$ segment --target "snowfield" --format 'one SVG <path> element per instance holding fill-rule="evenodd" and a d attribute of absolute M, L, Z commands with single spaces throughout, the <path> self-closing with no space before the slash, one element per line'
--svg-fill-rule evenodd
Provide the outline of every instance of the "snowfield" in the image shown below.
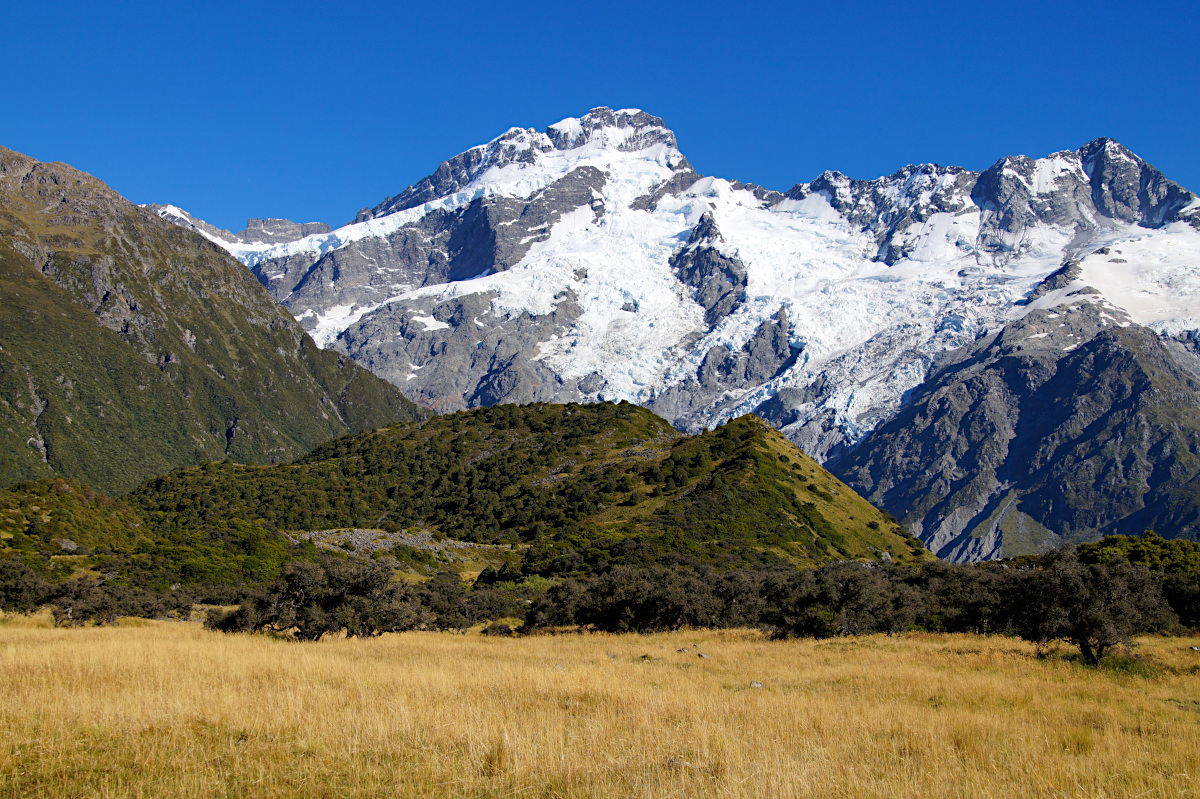
<path fill-rule="evenodd" d="M 568 296 L 583 310 L 572 326 L 541 342 L 534 357 L 566 380 L 596 373 L 607 381 L 601 398 L 645 403 L 692 376 L 713 346 L 739 351 L 781 307 L 788 315 L 791 345 L 799 354 L 790 368 L 764 383 L 732 389 L 715 402 L 708 426 L 754 409 L 786 387 L 808 391 L 789 433 L 822 416 L 853 443 L 900 406 L 905 393 L 921 384 L 937 356 L 997 330 L 1030 310 L 1078 300 L 1078 291 L 1088 286 L 1136 322 L 1169 336 L 1200 328 L 1200 233 L 1183 221 L 1154 229 L 1081 215 L 1083 230 L 1036 223 L 1002 233 L 1002 255 L 980 249 L 981 234 L 996 212 L 955 191 L 955 176 L 920 174 L 884 185 L 879 202 L 895 217 L 914 214 L 919 218 L 897 230 L 891 241 L 907 254 L 892 266 L 875 259 L 880 246 L 874 229 L 864 229 L 834 207 L 854 203 L 848 179 L 836 175 L 831 190 L 761 196 L 735 182 L 708 176 L 660 199 L 652 210 L 632 206 L 670 179 L 685 158 L 674 146 L 660 141 L 641 149 L 628 148 L 637 129 L 610 127 L 585 132 L 584 119 L 565 119 L 544 133 L 516 128 L 476 150 L 479 168 L 459 190 L 420 205 L 281 245 L 234 244 L 200 231 L 249 266 L 299 254 L 316 261 L 324 254 L 363 239 L 386 236 L 436 210 L 455 209 L 486 197 L 528 198 L 579 167 L 593 166 L 605 175 L 600 218 L 588 204 L 564 214 L 513 268 L 450 283 L 414 287 L 399 285 L 389 298 L 370 305 L 292 308 L 321 347 L 333 346 L 346 328 L 390 303 L 493 292 L 492 313 L 499 318 L 546 315 Z M 669 265 L 705 213 L 711 215 L 722 239 L 713 246 L 746 266 L 745 301 L 709 328 L 702 308 Z M 1006 166 L 1000 171 L 1036 199 L 1053 195 L 1060 187 L 1089 179 L 1078 153 L 1064 151 L 1033 162 L 1032 171 Z M 1070 285 L 1027 305 L 1021 301 L 1069 258 L 1079 261 L 1082 274 Z M 955 199 L 957 211 L 938 211 L 933 203 L 939 192 Z M 427 331 L 449 327 L 429 316 L 421 319 Z M 163 216 L 192 219 L 169 205 Z"/>

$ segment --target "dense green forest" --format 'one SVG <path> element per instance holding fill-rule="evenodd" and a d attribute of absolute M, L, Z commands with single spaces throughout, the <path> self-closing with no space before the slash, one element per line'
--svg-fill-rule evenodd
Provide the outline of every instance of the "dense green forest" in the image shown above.
<path fill-rule="evenodd" d="M 938 562 L 914 540 L 762 422 L 749 415 L 697 436 L 684 436 L 642 407 L 611 404 L 499 406 L 393 426 L 332 441 L 292 464 L 260 467 L 223 461 L 170 472 L 117 499 L 66 479 L 36 480 L 0 492 L 0 606 L 23 612 L 48 603 L 61 623 L 184 612 L 195 601 L 240 605 L 236 612 L 210 614 L 210 625 L 229 631 L 274 631 L 312 639 L 333 631 L 362 636 L 403 629 L 457 629 L 492 619 L 492 631 L 511 632 L 505 620 L 529 632 L 558 627 L 622 631 L 739 626 L 765 627 L 781 637 L 931 630 L 1014 633 L 1041 643 L 1065 638 L 1092 664 L 1137 633 L 1200 626 L 1200 543 L 1114 536 L 1070 550 L 998 563 L 956 566 Z M 472 581 L 419 542 L 455 541 L 487 549 L 495 561 Z M 311 532 L 347 528 L 382 536 L 390 545 L 367 550 L 314 544 Z"/>
<path fill-rule="evenodd" d="M 367 527 L 398 541 L 373 555 L 426 575 L 443 566 L 402 536 L 417 533 L 490 546 L 494 564 L 483 576 L 486 583 L 587 572 L 606 564 L 646 565 L 669 553 L 686 554 L 718 568 L 814 565 L 848 559 L 905 561 L 930 557 L 919 544 L 756 417 L 747 416 L 697 436 L 683 436 L 649 411 L 629 404 L 497 406 L 388 427 L 331 441 L 294 463 L 267 467 L 224 461 L 169 472 L 116 499 L 62 478 L 30 482 L 0 492 L 0 533 L 6 552 L 55 581 L 73 574 L 111 575 L 109 579 L 154 587 L 184 586 L 216 598 L 229 594 L 213 588 L 260 584 L 277 576 L 284 561 L 316 555 L 306 531 Z"/>
<path fill-rule="evenodd" d="M 698 436 L 684 437 L 650 412 L 631 404 L 502 406 L 435 417 L 420 424 L 401 424 L 328 443 L 294 464 L 270 467 L 223 463 L 176 471 L 147 483 L 128 497 L 155 529 L 169 533 L 240 519 L 280 530 L 347 528 L 430 529 L 454 539 L 512 546 L 521 559 L 507 568 L 521 575 L 564 575 L 606 562 L 649 563 L 666 552 L 683 552 L 719 565 L 814 564 L 853 558 L 909 560 L 928 556 L 921 545 L 756 417 L 746 416 Z"/>

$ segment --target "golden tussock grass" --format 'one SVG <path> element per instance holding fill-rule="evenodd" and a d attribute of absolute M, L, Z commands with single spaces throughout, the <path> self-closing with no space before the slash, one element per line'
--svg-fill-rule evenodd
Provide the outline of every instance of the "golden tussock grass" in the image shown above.
<path fill-rule="evenodd" d="M 1196 639 L 1147 639 L 1139 651 L 1155 668 L 1140 674 L 1088 669 L 1061 658 L 1036 660 L 1031 647 L 1013 639 L 923 635 L 772 643 L 753 632 L 687 632 L 647 636 L 571 635 L 510 639 L 426 633 L 304 644 L 206 631 L 191 623 L 148 622 L 113 628 L 53 629 L 12 617 L 0 626 L 0 797 L 378 797 L 382 796 L 637 797 L 1173 797 L 1200 796 L 1200 654 L 1189 649 Z"/>

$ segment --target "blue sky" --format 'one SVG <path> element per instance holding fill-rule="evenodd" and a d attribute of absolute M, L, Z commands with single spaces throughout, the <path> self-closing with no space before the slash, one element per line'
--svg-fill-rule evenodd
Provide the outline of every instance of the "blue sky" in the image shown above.
<path fill-rule="evenodd" d="M 504 3 L 83 3 L 9 4 L 4 13 L 5 42 L 0 51 L 0 144 L 43 160 L 64 160 L 101 178 L 134 202 L 172 202 L 218 225 L 238 230 L 250 215 L 340 223 L 434 170 L 440 161 L 516 126 L 540 128 L 598 105 L 641 108 L 665 119 L 697 171 L 783 189 L 830 169 L 869 179 L 926 160 L 983 169 L 1005 154 L 1040 156 L 1106 135 L 1118 139 L 1184 185 L 1200 192 L 1200 166 L 1195 145 L 1200 119 L 1200 10 L 1195 2 L 877 2 L 739 4 L 726 2 Z"/>

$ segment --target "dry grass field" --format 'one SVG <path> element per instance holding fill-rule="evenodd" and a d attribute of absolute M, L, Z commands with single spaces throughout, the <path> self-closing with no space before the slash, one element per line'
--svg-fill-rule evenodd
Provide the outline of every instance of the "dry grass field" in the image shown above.
<path fill-rule="evenodd" d="M 115 628 L 53 629 L 36 620 L 9 617 L 0 622 L 0 797 L 308 797 L 458 796 L 501 797 L 1005 797 L 1200 797 L 1200 654 L 1197 639 L 1147 639 L 1139 651 L 1144 662 L 1125 671 L 1087 669 L 1061 657 L 1036 660 L 1031 647 L 1007 638 L 919 635 L 773 643 L 752 632 L 688 632 L 648 636 L 566 635 L 513 639 L 425 632 L 305 644 L 206 632 L 194 623 L 138 622 Z"/>

